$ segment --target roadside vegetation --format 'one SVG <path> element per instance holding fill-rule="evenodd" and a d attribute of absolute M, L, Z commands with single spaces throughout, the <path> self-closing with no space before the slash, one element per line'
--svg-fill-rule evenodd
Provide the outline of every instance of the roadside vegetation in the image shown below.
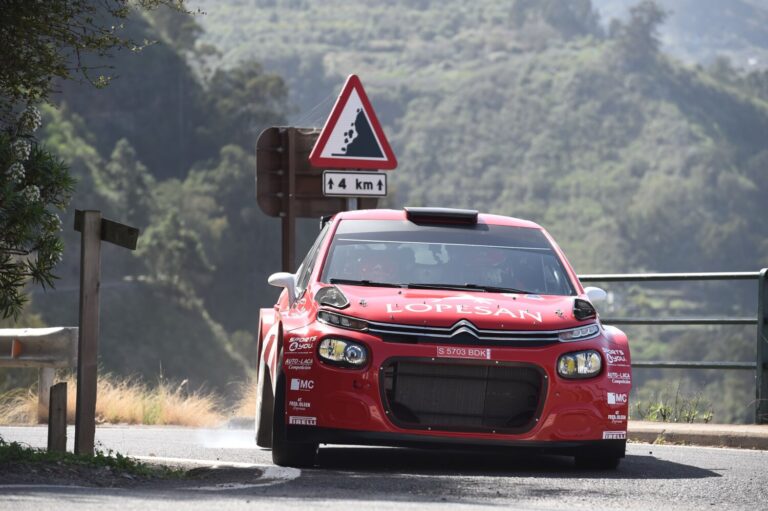
<path fill-rule="evenodd" d="M 101 485 L 109 483 L 112 478 L 126 477 L 132 479 L 180 478 L 184 476 L 185 470 L 159 465 L 143 463 L 133 458 L 125 456 L 110 450 L 105 452 L 97 449 L 93 456 L 79 455 L 67 452 L 54 452 L 35 448 L 16 442 L 7 442 L 0 436 L 0 474 L 11 475 L 9 471 L 34 470 L 38 477 L 47 475 L 57 478 L 63 474 L 81 479 L 89 472 L 97 471 L 95 481 L 101 481 Z"/>
<path fill-rule="evenodd" d="M 196 391 L 189 391 L 186 382 L 176 384 L 162 380 L 152 387 L 136 378 L 123 378 L 112 375 L 106 375 L 99 378 L 97 391 L 96 414 L 97 423 L 119 424 L 174 425 L 196 427 L 212 427 L 222 423 L 226 414 L 222 405 L 222 399 L 212 392 Z M 10 391 L 0 395 L 0 424 L 33 424 L 38 422 L 37 408 L 38 404 L 37 386 L 27 389 Z M 68 392 L 67 401 L 68 423 L 74 424 L 76 404 L 76 384 L 74 376 L 66 378 Z"/>
<path fill-rule="evenodd" d="M 681 391 L 679 382 L 674 389 L 668 387 L 657 393 L 654 393 L 650 399 L 642 400 L 632 403 L 630 414 L 630 419 L 660 422 L 683 423 L 710 423 L 714 418 L 714 410 L 712 404 L 703 398 L 702 393 L 689 394 Z"/>

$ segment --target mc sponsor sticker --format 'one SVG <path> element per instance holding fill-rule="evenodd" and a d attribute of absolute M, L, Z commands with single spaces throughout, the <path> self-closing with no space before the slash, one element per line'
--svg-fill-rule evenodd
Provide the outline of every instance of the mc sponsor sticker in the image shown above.
<path fill-rule="evenodd" d="M 312 426 L 317 426 L 317 417 L 299 416 L 289 416 L 289 424 L 293 425 Z"/>
<path fill-rule="evenodd" d="M 603 440 L 626 440 L 626 431 L 603 431 Z"/>
<path fill-rule="evenodd" d="M 491 349 L 487 348 L 460 347 L 448 346 L 437 346 L 436 351 L 436 356 L 439 358 L 453 358 L 468 359 L 491 360 Z"/>
<path fill-rule="evenodd" d="M 607 403 L 611 405 L 624 405 L 628 403 L 628 393 L 621 393 L 607 392 Z"/>
<path fill-rule="evenodd" d="M 631 374 L 627 371 L 608 371 L 607 375 L 612 384 L 618 384 L 631 385 Z"/>
<path fill-rule="evenodd" d="M 314 390 L 315 384 L 314 380 L 296 378 L 292 378 L 290 384 L 290 390 L 295 391 L 309 391 Z"/>

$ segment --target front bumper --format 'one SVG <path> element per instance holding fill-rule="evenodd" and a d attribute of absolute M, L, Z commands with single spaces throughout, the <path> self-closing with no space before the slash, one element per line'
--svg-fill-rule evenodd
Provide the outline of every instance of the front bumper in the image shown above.
<path fill-rule="evenodd" d="M 403 433 L 375 432 L 301 426 L 287 426 L 287 437 L 289 441 L 322 444 L 357 445 L 362 446 L 389 446 L 394 447 L 467 449 L 478 450 L 485 449 L 497 451 L 500 447 L 511 450 L 523 450 L 527 452 L 574 456 L 598 456 L 623 458 L 625 456 L 626 440 L 537 441 L 505 440 L 498 439 L 490 440 L 419 435 Z"/>
<path fill-rule="evenodd" d="M 481 363 L 535 367 L 542 377 L 541 395 L 534 419 L 524 428 L 495 430 L 417 427 L 395 420 L 385 404 L 384 371 L 393 360 L 440 361 L 440 345 L 387 342 L 367 333 L 350 331 L 315 323 L 306 328 L 289 332 L 285 339 L 284 368 L 287 383 L 286 418 L 290 440 L 369 445 L 487 445 L 537 448 L 545 445 L 559 451 L 625 444 L 628 410 L 628 396 L 631 386 L 630 360 L 625 338 L 614 338 L 609 331 L 593 339 L 534 347 L 493 347 L 487 359 Z M 329 336 L 347 338 L 366 345 L 372 359 L 364 369 L 348 369 L 327 365 L 319 360 L 316 347 L 322 339 Z M 583 380 L 565 380 L 555 373 L 557 360 L 564 353 L 594 348 L 602 354 L 603 370 L 597 377 Z M 291 338 L 314 339 L 314 349 L 301 353 L 290 353 Z M 450 358 L 452 364 L 479 364 L 478 360 Z"/>

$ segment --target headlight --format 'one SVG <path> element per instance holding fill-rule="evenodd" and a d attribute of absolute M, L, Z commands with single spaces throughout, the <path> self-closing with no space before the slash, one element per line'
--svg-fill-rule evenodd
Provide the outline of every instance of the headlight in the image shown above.
<path fill-rule="evenodd" d="M 568 342 L 588 339 L 596 336 L 599 332 L 599 327 L 596 323 L 594 324 L 586 325 L 558 333 L 560 341 Z"/>
<path fill-rule="evenodd" d="M 600 373 L 602 365 L 602 361 L 598 352 L 594 350 L 587 350 L 585 351 L 568 353 L 563 355 L 558 359 L 557 366 L 557 372 L 561 377 L 572 379 L 587 378 L 595 376 Z"/>
<path fill-rule="evenodd" d="M 365 366 L 368 360 L 368 350 L 364 345 L 351 341 L 343 339 L 331 338 L 326 338 L 321 341 L 318 352 L 321 359 L 332 364 L 346 367 L 357 368 Z"/>
<path fill-rule="evenodd" d="M 368 328 L 367 322 L 354 318 L 323 310 L 320 310 L 317 315 L 317 319 L 321 322 L 326 324 L 343 328 L 362 331 Z"/>

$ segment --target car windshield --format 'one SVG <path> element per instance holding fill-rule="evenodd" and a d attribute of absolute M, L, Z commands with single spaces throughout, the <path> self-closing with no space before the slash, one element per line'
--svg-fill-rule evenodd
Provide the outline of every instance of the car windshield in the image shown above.
<path fill-rule="evenodd" d="M 466 289 L 472 291 L 505 292 L 520 292 L 532 294 L 573 295 L 574 291 L 561 262 L 545 235 L 540 229 L 482 224 L 468 225 L 418 224 L 405 220 L 342 220 L 335 234 L 321 276 L 322 282 L 376 286 L 402 286 L 420 288 Z"/>

